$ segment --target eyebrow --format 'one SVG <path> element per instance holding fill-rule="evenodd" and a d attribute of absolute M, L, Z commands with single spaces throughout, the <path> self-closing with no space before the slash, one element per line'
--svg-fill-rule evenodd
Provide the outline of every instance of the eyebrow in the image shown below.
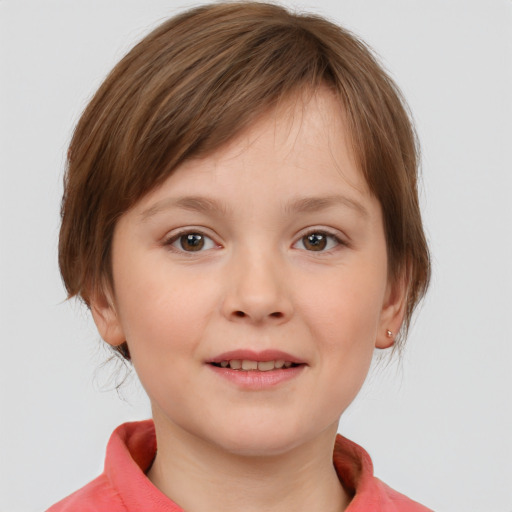
<path fill-rule="evenodd" d="M 169 209 L 181 209 L 208 214 L 227 215 L 232 211 L 226 204 L 215 199 L 201 196 L 186 196 L 175 198 L 166 198 L 156 203 L 143 211 L 140 215 L 143 221 L 145 221 L 157 214 Z M 301 197 L 293 199 L 284 205 L 284 212 L 291 215 L 299 213 L 312 213 L 328 209 L 337 206 L 342 206 L 350 208 L 366 219 L 369 215 L 368 210 L 358 201 L 342 195 L 330 195 L 332 196 L 312 197 Z"/>
<path fill-rule="evenodd" d="M 332 196 L 318 197 L 307 197 L 297 198 L 286 204 L 284 208 L 285 212 L 290 213 L 311 213 L 323 210 L 340 205 L 355 210 L 360 215 L 365 218 L 369 216 L 368 210 L 359 202 L 346 196 L 340 195 L 330 195 Z"/>
<path fill-rule="evenodd" d="M 141 213 L 142 220 L 144 221 L 157 214 L 166 210 L 175 208 L 210 214 L 220 214 L 225 215 L 229 213 L 229 208 L 224 204 L 214 199 L 200 196 L 184 196 L 186 197 L 168 198 L 159 201 Z"/>

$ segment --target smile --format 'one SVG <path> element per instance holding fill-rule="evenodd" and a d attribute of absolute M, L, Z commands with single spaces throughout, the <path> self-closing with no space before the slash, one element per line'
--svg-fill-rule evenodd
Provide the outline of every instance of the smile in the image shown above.
<path fill-rule="evenodd" d="M 286 361 L 281 359 L 275 360 L 260 361 L 244 359 L 234 359 L 230 360 L 224 360 L 219 363 L 210 363 L 217 367 L 243 371 L 259 371 L 264 372 L 279 369 L 286 369 L 299 365 L 290 361 Z"/>
<path fill-rule="evenodd" d="M 274 349 L 259 350 L 243 349 L 237 349 L 224 352 L 206 361 L 207 365 L 217 376 L 240 389 L 256 391 L 271 390 L 299 377 L 309 365 L 307 361 L 294 354 Z"/>

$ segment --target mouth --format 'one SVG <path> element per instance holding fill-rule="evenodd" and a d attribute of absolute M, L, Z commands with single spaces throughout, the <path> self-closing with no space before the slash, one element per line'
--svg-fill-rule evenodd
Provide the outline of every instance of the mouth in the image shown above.
<path fill-rule="evenodd" d="M 216 367 L 230 369 L 240 371 L 253 371 L 266 372 L 276 370 L 285 370 L 300 366 L 304 363 L 297 363 L 281 359 L 260 361 L 247 359 L 232 359 L 230 360 L 223 360 L 219 362 L 211 362 L 208 363 Z"/>
<path fill-rule="evenodd" d="M 291 354 L 278 350 L 269 349 L 264 351 L 242 350 L 236 350 L 222 353 L 206 362 L 219 369 L 233 370 L 243 372 L 269 372 L 279 370 L 283 371 L 302 366 L 306 366 L 306 362 Z"/>
<path fill-rule="evenodd" d="M 208 367 L 219 377 L 239 389 L 246 391 L 269 391 L 275 389 L 281 389 L 280 386 L 292 381 L 300 376 L 308 365 L 306 361 L 286 352 L 270 349 L 259 351 L 238 349 L 226 352 L 206 361 Z"/>

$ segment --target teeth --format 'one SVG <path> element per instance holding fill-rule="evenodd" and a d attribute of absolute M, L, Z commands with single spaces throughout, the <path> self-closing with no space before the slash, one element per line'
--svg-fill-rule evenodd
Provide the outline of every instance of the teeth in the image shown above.
<path fill-rule="evenodd" d="M 264 362 L 258 362 L 257 365 L 258 370 L 262 371 L 266 371 L 273 370 L 275 366 L 275 365 L 274 361 L 268 361 Z"/>
<path fill-rule="evenodd" d="M 258 369 L 258 361 L 244 360 L 242 362 L 242 369 L 245 370 L 254 370 Z"/>
<path fill-rule="evenodd" d="M 270 361 L 239 360 L 224 360 L 219 363 L 222 368 L 230 368 L 236 370 L 243 370 L 248 371 L 252 370 L 265 371 L 270 371 L 275 369 L 288 368 L 292 367 L 293 363 L 289 361 L 280 360 Z"/>

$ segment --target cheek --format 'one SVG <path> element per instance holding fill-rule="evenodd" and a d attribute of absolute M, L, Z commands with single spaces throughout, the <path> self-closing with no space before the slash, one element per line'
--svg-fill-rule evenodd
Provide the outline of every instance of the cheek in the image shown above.
<path fill-rule="evenodd" d="M 324 293 L 315 294 L 302 292 L 303 299 L 299 306 L 302 325 L 299 332 L 308 331 L 315 348 L 313 352 L 314 383 L 308 390 L 309 395 L 306 402 L 313 404 L 310 409 L 310 421 L 323 421 L 326 425 L 336 422 L 354 399 L 364 383 L 371 364 L 375 344 L 378 307 L 375 300 L 365 293 L 360 293 L 357 288 L 350 288 L 348 279 L 333 281 L 324 289 Z"/>
<path fill-rule="evenodd" d="M 143 352 L 143 358 L 162 357 L 167 353 L 172 354 L 182 351 L 190 352 L 199 342 L 210 316 L 215 309 L 216 291 L 212 283 L 202 279 L 191 272 L 176 272 L 167 265 L 155 264 L 138 265 L 140 261 L 135 257 L 126 260 L 115 269 L 116 295 L 120 320 L 133 358 L 137 358 L 138 352 Z M 149 347 L 153 350 L 142 350 Z"/>
<path fill-rule="evenodd" d="M 385 284 L 381 273 L 373 272 L 366 267 L 360 270 L 352 268 L 346 270 L 342 269 L 338 272 L 331 275 L 330 279 L 323 280 L 322 288 L 312 289 L 308 287 L 302 287 L 297 294 L 300 299 L 299 308 L 316 339 L 324 345 L 325 350 L 334 353 L 373 349 L 379 323 Z"/>

